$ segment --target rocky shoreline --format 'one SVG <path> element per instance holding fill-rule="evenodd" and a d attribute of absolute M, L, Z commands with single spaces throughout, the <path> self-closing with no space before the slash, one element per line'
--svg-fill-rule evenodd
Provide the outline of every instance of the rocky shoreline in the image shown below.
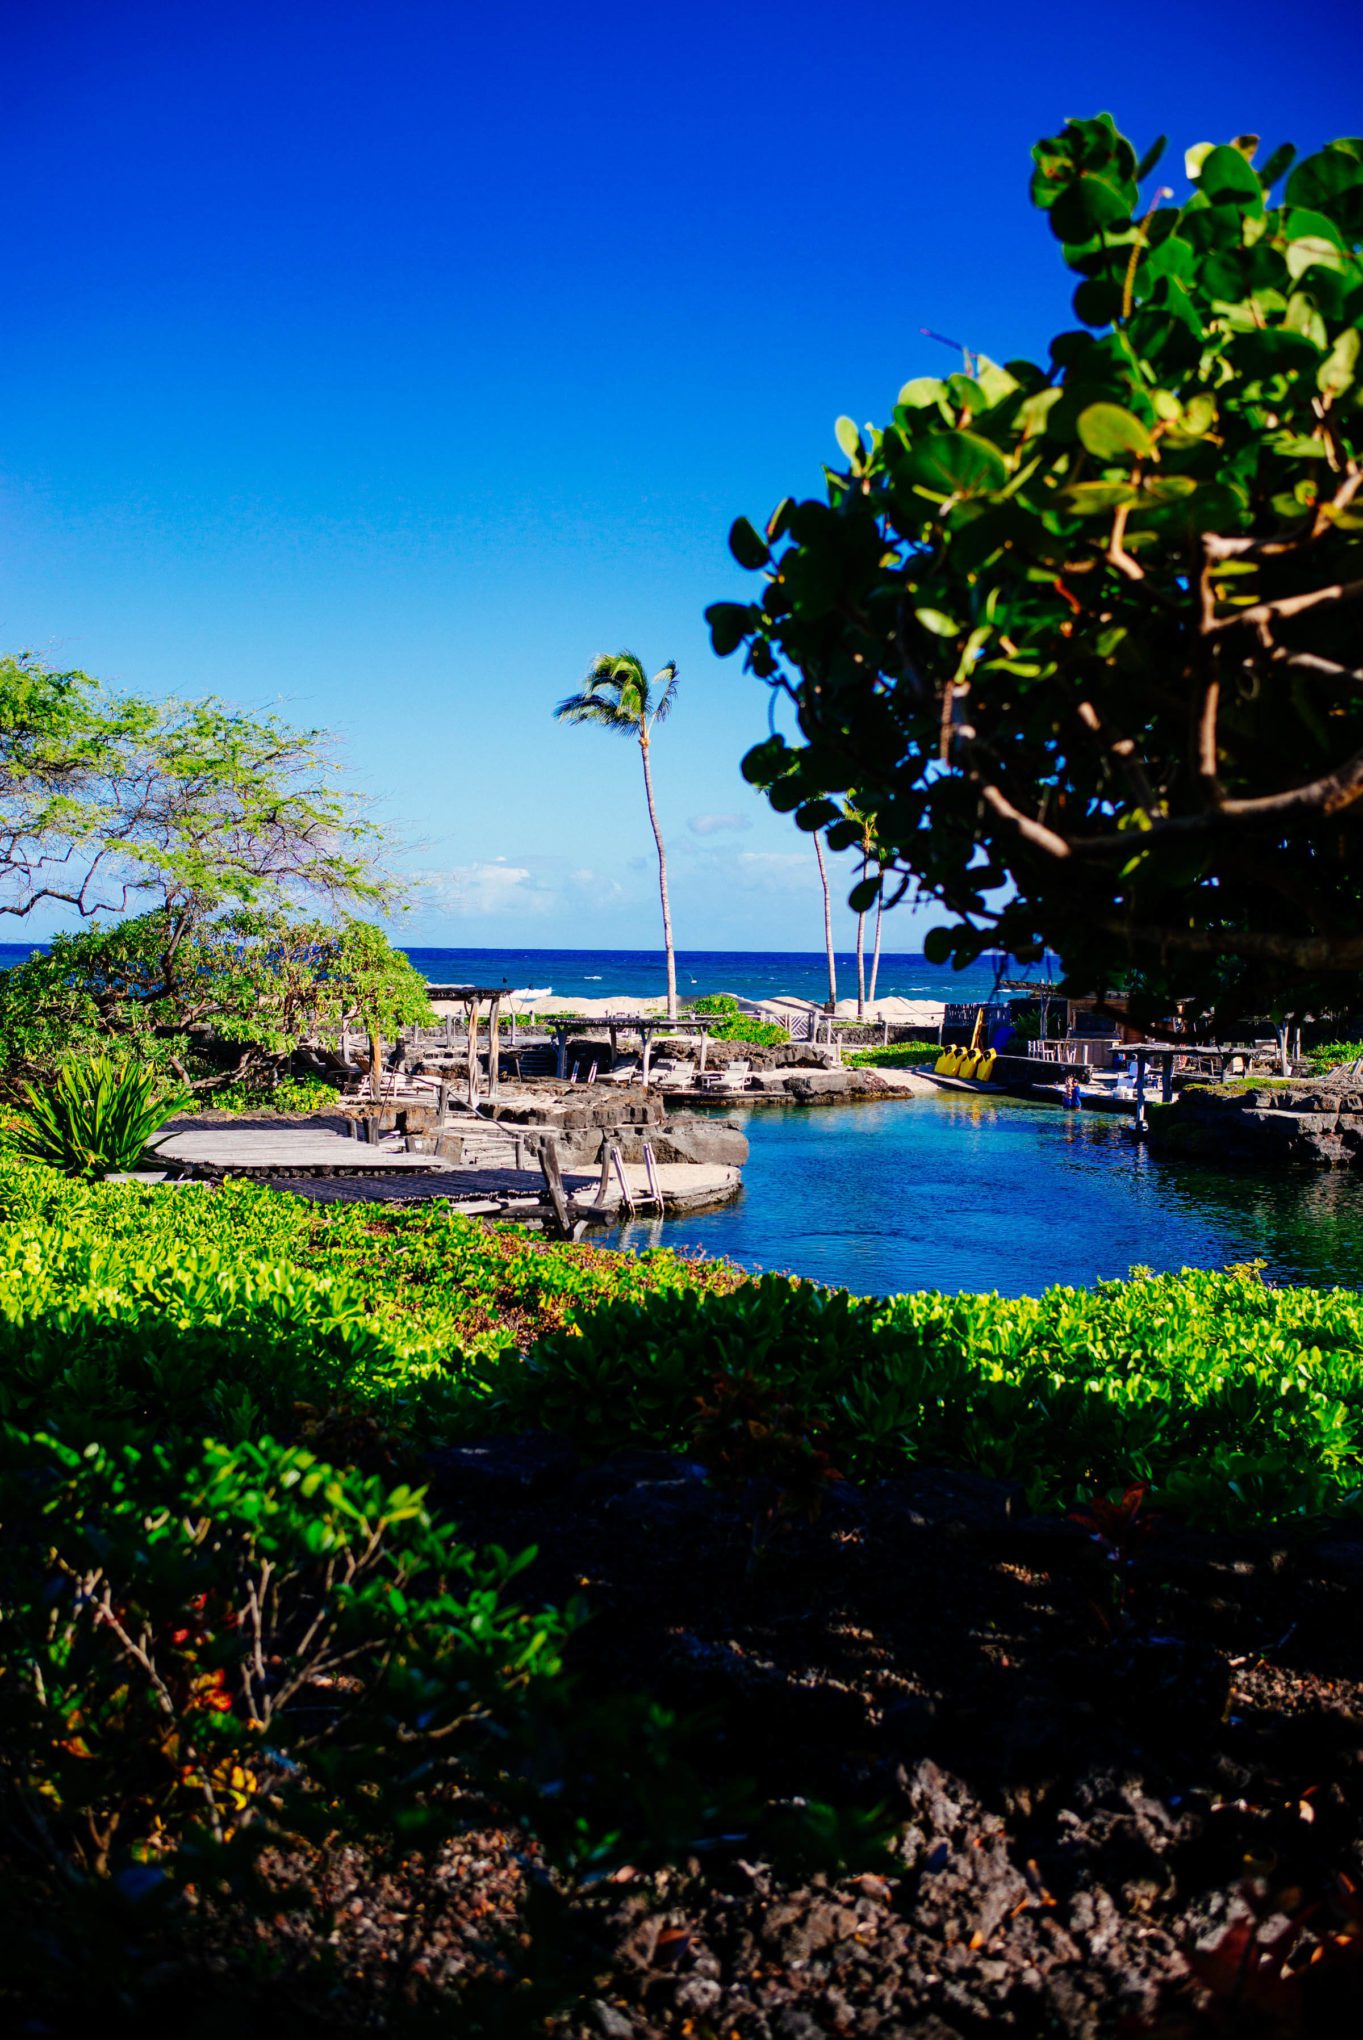
<path fill-rule="evenodd" d="M 1313 1081 L 1236 1086 L 1188 1086 L 1169 1104 L 1148 1107 L 1150 1145 L 1160 1152 L 1249 1165 L 1282 1164 L 1315 1168 L 1346 1168 L 1363 1166 L 1363 1085 L 1355 1078 L 1344 1076 Z"/>

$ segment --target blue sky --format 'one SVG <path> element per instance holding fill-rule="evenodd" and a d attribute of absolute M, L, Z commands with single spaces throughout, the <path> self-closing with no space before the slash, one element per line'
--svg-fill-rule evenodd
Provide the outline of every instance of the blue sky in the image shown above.
<path fill-rule="evenodd" d="M 683 693 L 655 754 L 679 942 L 689 947 L 818 947 L 821 911 L 810 843 L 743 788 L 737 762 L 766 728 L 766 691 L 709 652 L 703 607 L 745 588 L 725 546 L 731 518 L 817 488 L 838 413 L 883 418 L 906 377 L 951 366 L 925 325 L 1000 357 L 1037 353 L 1069 319 L 1067 279 L 1044 223 L 1027 205 L 1028 146 L 1068 116 L 1109 108 L 1140 146 L 1167 129 L 1174 169 L 1186 144 L 1252 130 L 1307 146 L 1359 127 L 1360 28 L 1352 7 L 1296 5 L 928 7 L 915 0 L 504 8 L 411 0 L 237 0 L 231 8 L 49 0 L 7 15 L 0 439 L 0 641 L 153 693 L 217 693 L 337 730 L 353 776 L 406 841 L 402 864 L 423 876 L 405 935 L 430 943 L 650 946 L 657 940 L 656 895 L 636 751 L 549 719 L 597 649 L 680 663 Z M 923 927 L 901 909 L 892 944 L 910 948 Z"/>

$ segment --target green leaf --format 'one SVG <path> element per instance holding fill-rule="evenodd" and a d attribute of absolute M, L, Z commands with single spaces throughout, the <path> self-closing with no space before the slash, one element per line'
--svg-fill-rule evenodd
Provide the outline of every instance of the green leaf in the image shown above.
<path fill-rule="evenodd" d="M 750 784 L 761 787 L 770 785 L 786 770 L 790 760 L 789 750 L 783 738 L 777 736 L 765 740 L 748 751 L 742 760 L 740 768 L 743 778 Z"/>
<path fill-rule="evenodd" d="M 857 883 L 852 889 L 849 895 L 849 906 L 854 913 L 863 913 L 873 906 L 881 890 L 882 880 L 880 874 L 875 874 Z"/>
<path fill-rule="evenodd" d="M 1123 504 L 1131 504 L 1140 500 L 1140 492 L 1129 483 L 1117 481 L 1090 481 L 1073 485 L 1059 492 L 1056 501 L 1066 509 L 1079 516 L 1104 514 Z"/>
<path fill-rule="evenodd" d="M 738 563 L 749 570 L 756 570 L 767 564 L 770 559 L 770 550 L 765 540 L 746 517 L 739 517 L 734 522 L 729 533 L 729 544 L 731 552 Z"/>
<path fill-rule="evenodd" d="M 1283 329 L 1289 333 L 1302 335 L 1323 351 L 1327 341 L 1325 325 L 1314 299 L 1306 292 L 1295 292 L 1288 301 L 1283 321 Z"/>
<path fill-rule="evenodd" d="M 1351 199 L 1363 186 L 1363 165 L 1335 143 L 1303 160 L 1293 171 L 1286 188 L 1285 196 L 1288 206 L 1308 208 L 1336 218 L 1340 200 Z"/>
<path fill-rule="evenodd" d="M 1098 327 L 1116 323 L 1121 314 L 1123 303 L 1123 287 L 1120 282 L 1103 278 L 1089 278 L 1080 283 L 1075 291 L 1073 303 L 1076 316 L 1087 325 Z"/>
<path fill-rule="evenodd" d="M 1357 327 L 1350 327 L 1339 335 L 1317 374 L 1317 385 L 1323 395 L 1333 398 L 1339 397 L 1353 384 L 1363 336 Z"/>
<path fill-rule="evenodd" d="M 1140 160 L 1134 173 L 1137 183 L 1142 182 L 1155 168 L 1164 154 L 1167 144 L 1167 136 L 1161 135 L 1147 150 Z"/>
<path fill-rule="evenodd" d="M 913 442 L 902 455 L 897 470 L 915 486 L 940 497 L 981 495 L 1004 485 L 1008 471 L 1004 457 L 990 441 L 965 430 L 932 432 Z"/>
<path fill-rule="evenodd" d="M 1278 146 L 1270 154 L 1259 173 L 1262 186 L 1266 194 L 1290 168 L 1296 157 L 1297 152 L 1294 144 L 1287 143 Z"/>
<path fill-rule="evenodd" d="M 840 449 L 849 462 L 856 460 L 864 453 L 859 429 L 851 418 L 843 415 L 836 420 L 834 431 Z"/>
<path fill-rule="evenodd" d="M 926 961 L 935 965 L 945 964 L 954 952 L 955 941 L 954 930 L 939 926 L 928 930 L 923 940 L 923 954 Z"/>
<path fill-rule="evenodd" d="M 803 802 L 795 812 L 796 826 L 806 833 L 813 833 L 840 819 L 841 811 L 835 802 L 826 798 Z"/>
<path fill-rule="evenodd" d="M 945 384 L 941 379 L 932 377 L 919 377 L 910 380 L 900 390 L 897 401 L 900 406 L 909 409 L 923 409 L 938 403 L 945 392 Z"/>
<path fill-rule="evenodd" d="M 1104 461 L 1131 460 L 1146 457 L 1153 449 L 1153 442 L 1147 428 L 1130 412 L 1115 404 L 1100 402 L 1089 405 L 1079 414 L 1076 427 L 1081 443 L 1091 453 Z"/>
<path fill-rule="evenodd" d="M 943 637 L 953 637 L 959 635 L 964 626 L 958 623 L 946 613 L 931 607 L 920 607 L 915 609 L 915 616 L 918 622 L 932 634 Z"/>
<path fill-rule="evenodd" d="M 1223 144 L 1210 150 L 1200 164 L 1196 181 L 1204 194 L 1217 203 L 1232 203 L 1247 211 L 1262 212 L 1264 201 L 1260 179 L 1239 149 Z"/>
<path fill-rule="evenodd" d="M 1080 173 L 1061 193 L 1050 210 L 1049 218 L 1053 231 L 1062 242 L 1073 245 L 1090 241 L 1101 231 L 1128 225 L 1131 218 L 1131 203 L 1121 188 L 1106 178 L 1086 171 Z"/>
<path fill-rule="evenodd" d="M 750 605 L 725 602 L 710 605 L 704 613 L 711 632 L 712 648 L 718 657 L 727 657 L 738 649 L 754 624 L 754 613 Z"/>

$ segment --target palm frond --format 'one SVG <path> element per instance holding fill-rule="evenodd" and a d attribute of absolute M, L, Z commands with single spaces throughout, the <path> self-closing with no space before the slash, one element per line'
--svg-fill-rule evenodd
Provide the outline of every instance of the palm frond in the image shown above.
<path fill-rule="evenodd" d="M 638 719 L 607 697 L 584 692 L 568 697 L 558 704 L 554 712 L 556 719 L 569 723 L 594 725 L 628 736 L 636 736 L 638 732 Z"/>
<path fill-rule="evenodd" d="M 674 703 L 678 682 L 678 669 L 675 661 L 669 661 L 653 678 L 650 688 L 657 689 L 661 686 L 650 719 L 651 723 L 661 723 L 666 719 Z"/>

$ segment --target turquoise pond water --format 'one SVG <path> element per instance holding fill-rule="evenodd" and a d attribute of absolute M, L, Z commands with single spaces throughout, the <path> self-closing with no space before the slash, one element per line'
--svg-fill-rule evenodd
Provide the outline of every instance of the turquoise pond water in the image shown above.
<path fill-rule="evenodd" d="M 1363 1178 L 1352 1172 L 1234 1171 L 1156 1157 L 1131 1138 L 1128 1119 L 1112 1115 L 1073 1113 L 999 1097 L 943 1093 L 936 1096 L 826 1108 L 766 1107 L 735 1114 L 752 1143 L 740 1201 L 722 1210 L 669 1222 L 639 1221 L 598 1239 L 633 1248 L 659 1243 L 721 1255 L 754 1269 L 787 1270 L 861 1293 L 882 1294 L 918 1288 L 1033 1294 L 1054 1283 L 1087 1285 L 1144 1264 L 1160 1271 L 1262 1259 L 1275 1279 L 1363 1287 Z"/>

